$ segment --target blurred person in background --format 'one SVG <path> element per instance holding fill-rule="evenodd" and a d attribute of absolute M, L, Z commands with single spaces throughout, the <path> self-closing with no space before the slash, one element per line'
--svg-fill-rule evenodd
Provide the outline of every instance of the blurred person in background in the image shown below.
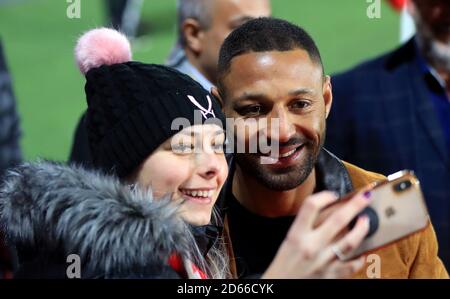
<path fill-rule="evenodd" d="M 177 3 L 177 41 L 167 61 L 167 65 L 175 68 L 184 73 L 188 74 L 203 86 L 206 90 L 210 91 L 212 87 L 217 81 L 217 64 L 220 47 L 230 32 L 247 21 L 259 17 L 263 17 L 271 15 L 271 6 L 269 0 L 178 0 Z"/>
<path fill-rule="evenodd" d="M 16 107 L 16 103 L 12 87 L 11 79 L 7 68 L 6 59 L 3 52 L 3 47 L 0 39 L 0 178 L 2 177 L 6 169 L 21 162 L 22 158 L 22 153 L 20 147 L 20 139 L 21 135 L 20 122 Z"/>
<path fill-rule="evenodd" d="M 11 80 L 7 67 L 6 58 L 3 52 L 3 46 L 0 38 L 0 185 L 2 185 L 3 177 L 5 172 L 8 168 L 12 167 L 21 162 L 22 158 L 22 153 L 20 147 L 20 138 L 21 134 L 19 117 L 16 108 L 15 98 L 13 92 Z M 0 278 L 11 278 L 15 265 L 13 251 L 4 242 L 2 233 L 0 230 Z"/>
<path fill-rule="evenodd" d="M 134 38 L 137 34 L 141 16 L 141 9 L 143 5 L 143 0 L 105 0 L 105 4 L 107 9 L 108 19 L 108 26 L 112 26 L 113 28 L 122 32 L 130 38 Z"/>
<path fill-rule="evenodd" d="M 408 2 L 411 0 L 389 0 L 388 2 L 400 15 L 400 43 L 408 42 L 407 41 L 414 36 L 415 32 L 415 26 L 414 21 L 408 10 Z"/>
<path fill-rule="evenodd" d="M 372 60 L 363 63 L 350 70 L 333 77 L 334 105 L 329 118 L 326 146 L 341 158 L 370 170 L 386 174 L 390 174 L 400 169 L 413 169 L 420 180 L 440 245 L 439 254 L 446 265 L 450 267 L 450 0 L 411 0 L 409 10 L 414 19 L 417 32 L 414 37 L 397 49 Z"/>

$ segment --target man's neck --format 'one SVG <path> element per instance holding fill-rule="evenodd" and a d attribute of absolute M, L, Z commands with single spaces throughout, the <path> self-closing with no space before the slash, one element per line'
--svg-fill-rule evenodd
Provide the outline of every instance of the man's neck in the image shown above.
<path fill-rule="evenodd" d="M 212 77 L 205 68 L 203 68 L 201 64 L 195 56 L 194 54 L 187 50 L 185 50 L 186 57 L 190 64 L 207 80 L 213 85 L 215 84 L 215 78 Z"/>
<path fill-rule="evenodd" d="M 296 215 L 305 198 L 313 193 L 316 185 L 315 169 L 314 169 L 303 183 L 294 189 L 286 191 L 278 191 L 272 190 L 264 186 L 253 177 L 243 173 L 239 165 L 236 165 L 236 170 L 233 178 L 232 187 L 232 193 L 236 198 L 245 208 L 254 213 L 261 216 L 273 218 L 279 217 Z"/>

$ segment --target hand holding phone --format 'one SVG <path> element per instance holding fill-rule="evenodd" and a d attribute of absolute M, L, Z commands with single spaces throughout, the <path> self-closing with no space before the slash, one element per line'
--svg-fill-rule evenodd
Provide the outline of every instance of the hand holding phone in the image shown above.
<path fill-rule="evenodd" d="M 390 244 L 426 228 L 429 223 L 429 216 L 421 190 L 419 181 L 412 171 L 401 171 L 389 176 L 386 180 L 370 185 L 363 189 L 367 192 L 370 192 L 371 200 L 370 205 L 363 210 L 359 215 L 368 215 L 370 227 L 369 231 L 364 240 L 359 247 L 348 253 L 343 253 L 337 252 L 338 258 L 344 261 L 352 259 L 361 255 L 375 250 Z M 336 209 L 338 205 L 345 203 L 352 193 L 341 200 L 332 210 Z M 347 231 L 351 229 L 356 221 L 356 219 L 350 223 Z"/>

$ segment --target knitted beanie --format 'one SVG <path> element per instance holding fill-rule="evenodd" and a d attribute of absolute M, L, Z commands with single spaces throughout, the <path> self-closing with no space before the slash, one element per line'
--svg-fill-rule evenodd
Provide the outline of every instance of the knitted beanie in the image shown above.
<path fill-rule="evenodd" d="M 136 62 L 131 62 L 131 52 L 128 40 L 120 33 L 112 29 L 102 28 L 92 30 L 84 34 L 79 40 L 75 50 L 77 63 L 81 71 L 86 77 L 85 91 L 88 105 L 86 123 L 89 142 L 95 166 L 100 169 L 117 175 L 122 178 L 129 175 L 160 145 L 187 126 L 202 124 L 206 121 L 220 125 L 225 129 L 225 118 L 218 103 L 203 87 L 188 76 L 166 66 Z M 173 126 L 175 120 L 183 117 L 182 126 Z"/>

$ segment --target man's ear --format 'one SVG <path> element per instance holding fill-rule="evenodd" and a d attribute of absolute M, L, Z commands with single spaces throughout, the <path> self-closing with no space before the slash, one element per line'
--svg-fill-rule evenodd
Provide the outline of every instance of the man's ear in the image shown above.
<path fill-rule="evenodd" d="M 330 112 L 332 105 L 333 98 L 332 91 L 331 77 L 327 75 L 325 78 L 323 88 L 323 96 L 325 104 L 326 114 L 326 118 L 327 118 Z"/>
<path fill-rule="evenodd" d="M 194 19 L 188 18 L 183 22 L 182 29 L 182 33 L 186 42 L 186 47 L 192 51 L 195 55 L 198 55 L 202 50 L 202 42 L 203 32 L 200 25 L 198 21 Z"/>
<path fill-rule="evenodd" d="M 219 92 L 217 87 L 215 86 L 214 85 L 211 89 L 211 93 L 214 97 L 219 103 L 223 111 L 224 107 L 224 104 L 223 99 Z"/>

